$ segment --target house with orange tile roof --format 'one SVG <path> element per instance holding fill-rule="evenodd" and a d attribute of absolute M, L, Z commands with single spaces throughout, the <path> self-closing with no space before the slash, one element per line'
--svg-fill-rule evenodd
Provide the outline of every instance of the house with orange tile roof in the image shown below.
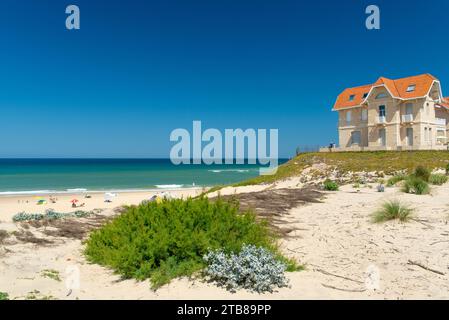
<path fill-rule="evenodd" d="M 430 74 L 424 74 L 394 80 L 382 77 L 372 84 L 349 88 L 340 93 L 332 110 L 338 112 L 339 147 L 331 150 L 339 151 L 408 150 L 447 149 L 447 143 L 449 124 L 449 97 L 443 97 L 440 81 Z M 326 147 L 321 151 L 328 151 Z"/>

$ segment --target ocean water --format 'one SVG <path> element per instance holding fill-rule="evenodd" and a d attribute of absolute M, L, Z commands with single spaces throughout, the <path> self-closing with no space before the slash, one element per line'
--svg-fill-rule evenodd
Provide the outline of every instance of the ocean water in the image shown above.
<path fill-rule="evenodd" d="M 259 165 L 203 165 L 173 165 L 169 159 L 0 159 L 0 195 L 15 194 L 37 194 L 61 192 L 88 191 L 98 191 L 113 190 L 117 191 L 155 189 L 179 188 L 209 186 L 232 183 L 254 177 L 259 175 Z M 280 164 L 287 160 L 279 160 Z"/>

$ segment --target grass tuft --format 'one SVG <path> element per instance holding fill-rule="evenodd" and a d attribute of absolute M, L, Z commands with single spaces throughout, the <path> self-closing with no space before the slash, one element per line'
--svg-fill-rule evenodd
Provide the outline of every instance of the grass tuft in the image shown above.
<path fill-rule="evenodd" d="M 59 273 L 57 270 L 50 269 L 46 269 L 41 271 L 41 276 L 44 277 L 52 279 L 56 281 L 61 282 L 60 274 Z"/>
<path fill-rule="evenodd" d="M 381 208 L 373 214 L 373 221 L 377 223 L 397 219 L 404 222 L 409 219 L 414 210 L 405 205 L 401 204 L 401 202 L 397 200 L 391 200 L 393 201 L 388 201 L 382 204 Z"/>
<path fill-rule="evenodd" d="M 429 183 L 433 185 L 441 185 L 447 182 L 448 178 L 446 175 L 442 174 L 431 174 L 429 178 Z"/>
<path fill-rule="evenodd" d="M 391 187 L 395 185 L 399 182 L 404 180 L 408 177 L 406 175 L 402 174 L 397 174 L 388 179 L 387 184 L 387 186 Z"/>
<path fill-rule="evenodd" d="M 418 165 L 415 169 L 413 174 L 415 177 L 420 179 L 426 182 L 428 182 L 430 177 L 430 170 L 425 167 L 421 165 Z"/>
<path fill-rule="evenodd" d="M 406 193 L 413 193 L 417 195 L 422 195 L 427 194 L 431 191 L 430 190 L 428 183 L 420 178 L 418 178 L 414 175 L 410 175 L 404 182 L 402 186 L 401 190 Z"/>

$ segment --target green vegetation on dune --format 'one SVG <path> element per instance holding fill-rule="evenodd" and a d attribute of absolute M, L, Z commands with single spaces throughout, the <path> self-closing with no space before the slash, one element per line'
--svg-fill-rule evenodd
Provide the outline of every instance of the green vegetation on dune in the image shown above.
<path fill-rule="evenodd" d="M 292 261 L 282 257 L 278 249 L 275 237 L 264 220 L 260 221 L 256 218 L 255 214 L 249 211 L 241 213 L 237 202 L 226 202 L 220 199 L 211 201 L 203 197 L 201 198 L 183 200 L 179 199 L 165 200 L 160 203 L 152 202 L 135 206 L 128 207 L 125 212 L 98 230 L 93 232 L 87 241 L 85 253 L 89 261 L 110 267 L 125 278 L 150 279 L 153 287 L 157 288 L 176 277 L 192 275 L 206 266 L 203 257 L 211 250 L 223 250 L 228 253 L 238 253 L 244 245 L 253 245 L 267 249 L 274 253 L 279 261 L 285 262 L 289 271 L 296 268 L 296 264 Z"/>
<path fill-rule="evenodd" d="M 259 176 L 251 179 L 234 184 L 233 186 L 239 186 L 269 183 L 299 175 L 303 169 L 313 164 L 320 163 L 336 167 L 340 173 L 353 172 L 359 172 L 363 171 L 368 172 L 382 171 L 386 174 L 393 174 L 399 171 L 403 170 L 410 173 L 417 167 L 421 165 L 429 169 L 442 168 L 446 168 L 449 164 L 449 151 L 374 151 L 372 152 L 341 152 L 321 153 L 317 152 L 300 154 L 286 163 L 280 166 L 274 175 Z"/>
<path fill-rule="evenodd" d="M 429 183 L 433 184 L 434 185 L 441 185 L 447 182 L 448 178 L 446 175 L 442 174 L 431 174 L 429 178 Z"/>
<path fill-rule="evenodd" d="M 401 188 L 402 191 L 406 193 L 413 193 L 417 195 L 422 195 L 427 194 L 431 191 L 430 190 L 428 183 L 420 178 L 413 175 L 410 175 L 404 182 Z"/>
<path fill-rule="evenodd" d="M 377 223 L 397 219 L 403 222 L 407 221 L 410 217 L 410 215 L 415 211 L 397 200 L 391 200 L 393 201 L 388 201 L 382 204 L 381 208 L 373 214 L 373 221 Z"/>
<path fill-rule="evenodd" d="M 324 190 L 331 191 L 338 191 L 339 189 L 339 187 L 337 183 L 333 181 L 329 180 L 331 179 L 326 179 L 323 184 L 323 186 Z"/>

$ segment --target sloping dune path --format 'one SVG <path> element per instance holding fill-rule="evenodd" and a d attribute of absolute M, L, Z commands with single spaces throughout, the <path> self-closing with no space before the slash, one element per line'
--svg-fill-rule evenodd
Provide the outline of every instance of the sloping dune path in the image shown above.
<path fill-rule="evenodd" d="M 36 239 L 48 239 L 52 243 L 40 243 L 33 240 L 21 241 L 12 236 L 0 239 L 0 291 L 7 291 L 11 298 L 63 299 L 289 299 L 380 299 L 449 298 L 449 184 L 433 188 L 430 195 L 419 196 L 400 193 L 397 188 L 387 188 L 385 193 L 377 193 L 374 187 L 362 187 L 358 193 L 352 186 L 343 186 L 340 191 L 320 194 L 321 201 L 302 201 L 289 208 L 280 216 L 276 216 L 275 224 L 282 230 L 288 229 L 282 241 L 283 252 L 295 257 L 306 266 L 306 270 L 289 274 L 291 287 L 281 289 L 274 293 L 261 295 L 243 291 L 233 294 L 212 285 L 186 279 L 179 279 L 155 292 L 150 290 L 149 283 L 121 279 L 105 268 L 87 263 L 82 254 L 82 240 L 51 232 L 52 226 L 29 227 L 26 231 L 0 216 L 0 230 L 19 231 L 25 236 L 30 231 Z M 404 223 L 394 221 L 374 225 L 370 220 L 370 215 L 386 199 L 398 199 L 415 209 L 414 220 Z M 79 270 L 80 289 L 67 290 L 66 283 L 73 275 L 73 270 Z M 45 276 L 45 270 L 55 270 L 59 275 L 59 280 Z M 106 216 L 113 216 L 113 210 L 107 209 L 100 214 Z M 290 193 L 302 193 L 300 189 L 293 188 Z M 246 187 L 245 191 L 256 191 Z"/>

